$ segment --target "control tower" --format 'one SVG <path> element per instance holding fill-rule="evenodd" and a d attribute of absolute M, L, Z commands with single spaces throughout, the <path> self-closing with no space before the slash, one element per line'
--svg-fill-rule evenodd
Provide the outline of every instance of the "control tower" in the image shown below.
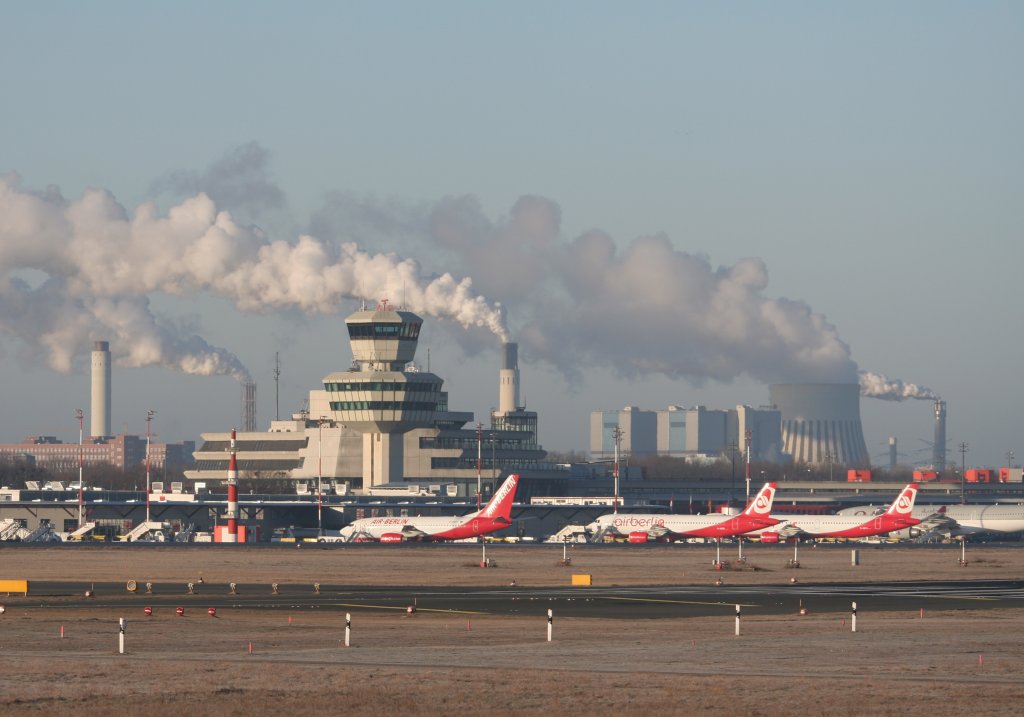
<path fill-rule="evenodd" d="M 324 379 L 334 420 L 363 434 L 362 475 L 364 488 L 403 480 L 403 434 L 413 429 L 433 426 L 439 404 L 443 403 L 441 391 L 443 380 L 434 374 L 418 371 L 413 364 L 422 319 L 414 313 L 392 309 L 384 302 L 372 311 L 358 311 L 346 318 L 353 360 L 352 370 L 332 373 Z"/>

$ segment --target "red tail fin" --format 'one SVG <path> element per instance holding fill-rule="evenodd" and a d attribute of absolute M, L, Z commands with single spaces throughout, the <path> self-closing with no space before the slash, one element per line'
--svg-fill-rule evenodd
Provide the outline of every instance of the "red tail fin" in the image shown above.
<path fill-rule="evenodd" d="M 479 516 L 489 518 L 502 518 L 510 522 L 511 510 L 519 480 L 518 474 L 511 474 L 503 483 L 488 502 L 481 512 Z"/>
<path fill-rule="evenodd" d="M 887 515 L 896 515 L 909 516 L 912 512 L 918 490 L 918 484 L 912 483 L 907 485 L 895 500 L 886 512 Z"/>
<path fill-rule="evenodd" d="M 765 484 L 762 488 L 743 512 L 744 515 L 753 516 L 766 517 L 770 514 L 777 486 L 773 481 Z"/>

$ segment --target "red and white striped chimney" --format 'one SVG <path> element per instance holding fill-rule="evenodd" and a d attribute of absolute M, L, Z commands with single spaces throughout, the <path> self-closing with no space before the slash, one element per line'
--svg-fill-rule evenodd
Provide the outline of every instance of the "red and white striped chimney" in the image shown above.
<path fill-rule="evenodd" d="M 238 532 L 237 527 L 238 506 L 237 485 L 238 475 L 236 453 L 236 430 L 232 429 L 229 449 L 230 454 L 227 478 L 227 534 L 223 542 L 232 543 L 237 543 Z"/>

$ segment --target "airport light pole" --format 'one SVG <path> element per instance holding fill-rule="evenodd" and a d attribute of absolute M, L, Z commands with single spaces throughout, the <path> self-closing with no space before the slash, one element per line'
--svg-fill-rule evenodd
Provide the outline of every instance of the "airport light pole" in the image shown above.
<path fill-rule="evenodd" d="M 151 443 L 151 422 L 156 410 L 148 409 L 146 419 L 146 511 L 146 523 L 150 522 L 150 481 L 151 453 L 150 449 Z"/>
<path fill-rule="evenodd" d="M 622 435 L 622 430 L 618 426 L 613 430 L 614 446 L 614 456 L 613 471 L 614 485 L 613 508 L 613 513 L 617 514 L 618 510 L 619 496 L 619 451 Z"/>
<path fill-rule="evenodd" d="M 476 493 L 477 503 L 477 511 L 481 511 L 481 504 L 482 482 L 481 476 L 482 462 L 482 423 L 478 422 L 477 427 L 477 460 L 476 464 L 477 480 L 477 489 Z"/>
<path fill-rule="evenodd" d="M 965 504 L 965 456 L 969 447 L 967 442 L 960 442 L 959 446 L 959 450 L 961 453 L 962 458 L 961 479 L 961 504 Z"/>
<path fill-rule="evenodd" d="M 324 423 L 328 420 L 325 416 L 321 416 L 318 421 L 318 466 L 317 489 L 317 506 L 318 528 L 318 537 L 322 537 L 323 533 L 322 526 L 322 465 L 322 430 Z"/>
<path fill-rule="evenodd" d="M 752 433 L 750 429 L 747 429 L 745 433 L 746 451 L 746 466 L 745 470 L 746 492 L 746 500 L 745 505 L 749 505 L 750 501 L 750 482 L 751 478 L 750 473 L 751 449 L 751 443 Z"/>
<path fill-rule="evenodd" d="M 84 411 L 80 408 L 75 410 L 75 415 L 79 423 L 79 451 L 78 502 L 78 528 L 81 528 L 83 524 L 83 510 L 84 506 L 83 485 L 83 472 L 84 462 L 83 443 L 84 421 Z"/>

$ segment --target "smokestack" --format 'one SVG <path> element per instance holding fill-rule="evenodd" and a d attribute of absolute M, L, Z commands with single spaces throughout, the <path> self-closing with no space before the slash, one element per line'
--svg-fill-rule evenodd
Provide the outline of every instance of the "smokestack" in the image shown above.
<path fill-rule="evenodd" d="M 783 451 L 792 455 L 794 462 L 818 464 L 832 463 L 854 467 L 865 467 L 870 464 L 859 413 L 859 384 L 777 384 L 770 386 L 771 401 L 781 412 Z"/>
<path fill-rule="evenodd" d="M 109 341 L 96 341 L 91 356 L 91 435 L 95 437 L 108 436 L 112 435 L 110 410 L 111 400 L 111 367 L 109 347 Z"/>
<path fill-rule="evenodd" d="M 519 391 L 518 344 L 511 342 L 502 343 L 502 350 L 503 356 L 502 367 L 499 373 L 499 401 L 498 412 L 506 414 L 513 412 L 519 407 L 520 399 Z"/>
<path fill-rule="evenodd" d="M 888 441 L 889 445 L 889 468 L 891 472 L 896 469 L 898 460 L 897 439 L 896 437 L 889 437 Z"/>
<path fill-rule="evenodd" d="M 933 448 L 933 458 L 932 460 L 935 471 L 941 472 L 945 470 L 946 466 L 946 402 L 940 399 L 936 399 L 934 403 L 935 420 Z"/>
<path fill-rule="evenodd" d="M 243 432 L 252 432 L 256 431 L 256 384 L 253 382 L 243 382 L 241 387 L 242 393 L 242 427 Z"/>

